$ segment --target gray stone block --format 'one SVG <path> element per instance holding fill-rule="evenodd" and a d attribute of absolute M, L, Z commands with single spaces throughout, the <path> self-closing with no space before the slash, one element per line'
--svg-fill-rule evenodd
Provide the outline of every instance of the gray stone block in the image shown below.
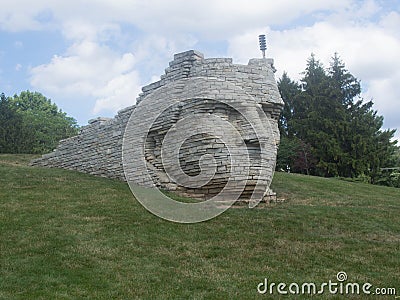
<path fill-rule="evenodd" d="M 140 185 L 155 186 L 200 199 L 207 199 L 219 193 L 225 186 L 229 178 L 233 178 L 237 187 L 227 192 L 232 195 L 239 191 L 240 184 L 244 184 L 243 193 L 239 200 L 247 201 L 252 195 L 270 197 L 269 183 L 271 182 L 276 160 L 276 147 L 279 142 L 278 119 L 283 105 L 274 76 L 273 59 L 251 59 L 247 65 L 238 65 L 233 63 L 231 58 L 204 58 L 203 54 L 194 50 L 174 54 L 174 60 L 170 62 L 160 80 L 143 87 L 135 105 L 120 110 L 114 118 L 97 118 L 89 121 L 87 126 L 82 127 L 78 136 L 61 141 L 54 151 L 31 162 L 31 165 L 63 168 L 88 173 L 99 176 L 132 181 Z M 160 113 L 148 132 L 131 136 L 125 132 L 129 130 L 130 118 L 134 111 L 137 118 L 135 133 L 143 129 L 149 115 Z M 123 140 L 128 152 L 137 153 L 137 148 L 144 144 L 144 151 L 141 155 L 125 163 L 125 171 L 123 164 Z M 201 182 L 201 172 L 216 171 L 204 185 L 193 188 L 197 182 Z M 182 145 L 165 144 L 164 139 L 169 135 L 175 141 L 183 140 Z M 207 122 L 193 122 L 181 125 L 184 120 L 204 120 L 204 115 L 208 118 Z M 237 155 L 240 147 L 248 150 L 246 155 Z M 162 108 L 166 101 L 174 104 L 166 109 Z M 189 185 L 182 184 L 174 179 L 172 174 Z M 234 149 L 229 154 L 228 147 L 234 145 Z M 137 162 L 145 160 L 144 166 Z M 242 140 L 236 140 L 239 134 Z M 175 156 L 168 155 L 175 152 Z M 235 162 L 231 159 L 236 156 Z"/>

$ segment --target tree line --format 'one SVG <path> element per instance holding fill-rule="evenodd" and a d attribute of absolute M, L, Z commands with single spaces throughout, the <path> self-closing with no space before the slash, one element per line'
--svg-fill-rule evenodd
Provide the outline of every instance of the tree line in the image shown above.
<path fill-rule="evenodd" d="M 360 81 L 347 70 L 344 63 L 335 52 L 327 69 L 313 54 L 307 61 L 306 68 L 299 83 L 291 79 L 286 72 L 278 81 L 278 87 L 285 104 L 279 123 L 281 135 L 281 143 L 278 150 L 277 169 L 306 174 L 328 177 L 338 177 L 357 178 L 364 181 L 389 185 L 394 185 L 381 168 L 400 166 L 399 149 L 393 139 L 396 130 L 382 130 L 383 119 L 373 108 L 373 102 L 362 99 Z M 400 175 L 397 181 L 400 187 Z"/>
<path fill-rule="evenodd" d="M 67 138 L 77 134 L 78 130 L 78 126 L 76 120 L 68 116 L 63 112 L 49 99 L 37 92 L 25 91 L 11 97 L 6 97 L 4 93 L 0 93 L 0 153 L 25 153 L 40 154 L 52 151 L 57 145 L 59 140 Z"/>

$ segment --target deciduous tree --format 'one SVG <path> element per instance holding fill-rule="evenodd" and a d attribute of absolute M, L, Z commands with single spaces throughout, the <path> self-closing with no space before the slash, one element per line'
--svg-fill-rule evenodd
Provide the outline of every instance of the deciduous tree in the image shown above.
<path fill-rule="evenodd" d="M 49 99 L 37 92 L 25 91 L 11 97 L 6 97 L 2 94 L 0 110 L 0 131 L 1 145 L 0 152 L 17 153 L 41 153 L 48 152 L 55 148 L 60 140 L 75 135 L 78 129 L 76 121 L 63 112 Z"/>

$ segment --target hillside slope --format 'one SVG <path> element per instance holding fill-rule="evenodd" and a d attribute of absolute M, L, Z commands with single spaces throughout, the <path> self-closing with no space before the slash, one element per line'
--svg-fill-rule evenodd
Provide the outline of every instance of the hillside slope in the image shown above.
<path fill-rule="evenodd" d="M 246 299 L 269 298 L 256 292 L 258 284 L 268 278 L 269 282 L 299 283 L 337 281 L 336 274 L 341 271 L 347 272 L 348 282 L 371 283 L 375 287 L 387 288 L 394 287 L 400 296 L 400 189 L 283 173 L 276 173 L 272 187 L 286 202 L 257 209 L 231 209 L 213 220 L 193 225 L 176 224 L 157 218 L 145 210 L 133 197 L 126 183 L 63 170 L 28 167 L 27 162 L 33 156 L 0 155 L 0 299 Z M 310 295 L 295 295 L 296 299 L 308 299 Z M 320 299 L 330 298 L 327 289 Z M 377 299 L 395 299 L 393 295 Z M 365 295 L 353 296 L 356 299 L 364 299 Z M 273 299 L 279 298 L 275 288 Z"/>

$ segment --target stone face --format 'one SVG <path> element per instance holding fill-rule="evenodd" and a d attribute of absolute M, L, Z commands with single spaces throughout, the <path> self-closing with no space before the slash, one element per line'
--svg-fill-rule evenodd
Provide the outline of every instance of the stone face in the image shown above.
<path fill-rule="evenodd" d="M 276 147 L 279 142 L 278 119 L 283 106 L 274 76 L 273 59 L 251 59 L 247 65 L 235 65 L 230 58 L 211 58 L 205 59 L 201 53 L 192 50 L 174 55 L 174 59 L 159 80 L 144 87 L 137 100 L 137 104 L 120 111 L 113 119 L 99 118 L 89 121 L 89 125 L 82 128 L 77 136 L 61 141 L 58 147 L 52 152 L 32 161 L 32 165 L 70 169 L 101 176 L 131 181 L 144 186 L 154 186 L 197 198 L 207 199 L 219 194 L 228 185 L 225 192 L 229 195 L 239 190 L 240 199 L 248 199 L 252 196 L 260 198 L 268 194 L 268 188 L 272 179 L 276 158 Z M 151 116 L 155 116 L 150 122 Z"/>

